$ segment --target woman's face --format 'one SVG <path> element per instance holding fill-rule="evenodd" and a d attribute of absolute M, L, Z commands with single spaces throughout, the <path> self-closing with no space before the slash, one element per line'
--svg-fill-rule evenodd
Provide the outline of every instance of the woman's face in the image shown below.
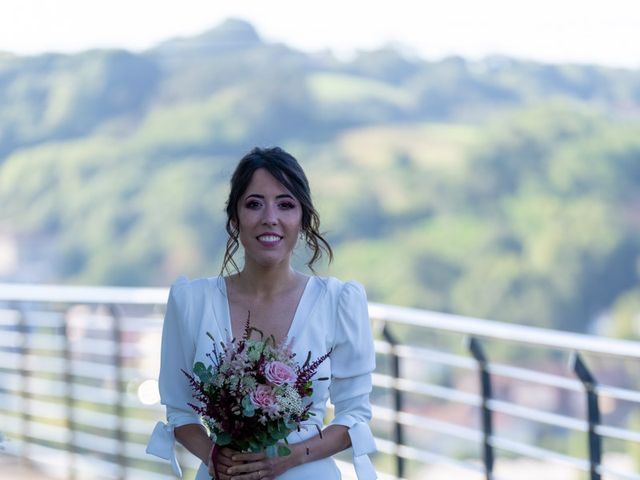
<path fill-rule="evenodd" d="M 254 263 L 262 267 L 268 267 L 278 265 L 284 262 L 288 265 L 292 252 L 295 247 L 301 227 L 302 213 L 301 205 L 295 197 L 265 169 L 261 168 L 255 171 L 246 190 L 240 198 L 237 206 L 239 229 L 239 239 L 245 250 L 245 266 Z"/>

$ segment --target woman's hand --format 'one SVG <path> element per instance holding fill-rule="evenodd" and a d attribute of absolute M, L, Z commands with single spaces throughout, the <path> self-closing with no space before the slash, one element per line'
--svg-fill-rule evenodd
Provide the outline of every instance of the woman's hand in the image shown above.
<path fill-rule="evenodd" d="M 232 457 L 241 453 L 227 447 L 218 447 L 218 448 L 214 464 L 213 453 L 214 445 L 209 455 L 209 459 L 207 464 L 208 468 L 208 472 L 215 480 L 228 480 L 232 479 L 232 476 L 228 474 L 228 469 L 235 466 L 241 466 L 243 461 L 234 461 Z"/>
<path fill-rule="evenodd" d="M 232 453 L 230 457 L 225 458 L 225 466 L 219 461 L 219 466 L 220 480 L 273 480 L 291 467 L 291 460 L 288 455 L 283 457 L 277 456 L 271 458 L 267 457 L 266 452 L 254 453 L 242 453 L 229 450 Z"/>

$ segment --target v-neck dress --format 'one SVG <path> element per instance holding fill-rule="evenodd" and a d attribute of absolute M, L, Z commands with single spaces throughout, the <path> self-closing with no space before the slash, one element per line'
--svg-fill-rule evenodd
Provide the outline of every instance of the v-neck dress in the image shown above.
<path fill-rule="evenodd" d="M 300 432 L 292 432 L 287 439 L 289 443 L 297 443 L 317 435 L 317 427 L 322 428 L 328 399 L 334 406 L 334 417 L 330 424 L 346 425 L 351 439 L 354 466 L 359 480 L 368 480 L 378 478 L 367 454 L 375 452 L 375 443 L 368 425 L 371 415 L 369 396 L 372 387 L 371 374 L 375 367 L 375 358 L 366 297 L 363 287 L 354 281 L 342 282 L 334 278 L 311 276 L 306 284 L 288 331 L 296 358 L 305 359 L 310 351 L 314 359 L 332 349 L 330 357 L 322 363 L 314 378 L 329 377 L 330 381 L 316 381 L 311 399 L 313 414 Z M 173 428 L 188 424 L 201 424 L 201 418 L 187 405 L 194 402 L 190 385 L 181 370 L 191 371 L 196 361 L 209 362 L 206 356 L 213 347 L 208 332 L 217 340 L 230 340 L 232 335 L 229 303 L 224 277 L 215 277 L 192 280 L 181 277 L 171 287 L 163 327 L 159 384 L 161 403 L 166 406 L 167 423 L 158 422 L 149 441 L 147 452 L 170 461 L 175 474 L 181 478 L 181 470 L 175 456 Z M 276 480 L 339 480 L 340 473 L 333 459 L 329 457 L 293 468 L 278 476 Z M 206 466 L 201 464 L 195 480 L 210 480 Z"/>

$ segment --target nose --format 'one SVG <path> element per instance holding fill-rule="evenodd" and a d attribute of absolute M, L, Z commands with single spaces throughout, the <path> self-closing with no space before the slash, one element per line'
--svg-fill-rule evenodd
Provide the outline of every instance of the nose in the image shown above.
<path fill-rule="evenodd" d="M 269 205 L 267 205 L 263 210 L 263 214 L 262 223 L 265 225 L 276 225 L 277 223 L 277 214 L 276 210 L 273 206 Z"/>

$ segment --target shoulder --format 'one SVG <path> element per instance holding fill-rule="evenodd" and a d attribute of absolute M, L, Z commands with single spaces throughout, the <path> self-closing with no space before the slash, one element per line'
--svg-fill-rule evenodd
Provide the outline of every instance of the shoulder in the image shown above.
<path fill-rule="evenodd" d="M 190 279 L 185 276 L 179 276 L 172 284 L 170 289 L 165 318 L 165 323 L 168 319 L 172 322 L 176 322 L 184 327 L 189 331 L 196 332 L 199 326 L 209 309 L 211 291 L 215 286 L 216 277 L 210 278 L 202 278 Z"/>
<path fill-rule="evenodd" d="M 344 350 L 344 345 L 358 345 L 371 337 L 370 328 L 370 320 L 368 310 L 368 303 L 365 290 L 362 284 L 354 280 L 344 281 L 331 277 L 319 278 L 327 287 L 327 297 L 331 299 L 329 303 L 332 311 L 333 324 L 329 334 L 330 344 L 335 348 L 342 349 L 342 354 L 347 355 L 346 351 L 352 351 L 350 347 Z M 340 353 L 335 353 L 334 359 L 339 358 Z"/>
<path fill-rule="evenodd" d="M 322 287 L 325 291 L 328 298 L 338 306 L 341 304 L 348 304 L 357 301 L 362 301 L 366 302 L 366 293 L 362 284 L 354 280 L 343 281 L 334 277 L 321 277 L 317 276 L 316 280 Z"/>
<path fill-rule="evenodd" d="M 351 292 L 355 293 L 360 292 L 364 293 L 365 290 L 362 284 L 354 280 L 343 281 L 335 277 L 326 277 L 316 276 L 316 280 L 324 286 L 328 291 L 338 295 L 343 294 L 347 292 Z"/>
<path fill-rule="evenodd" d="M 182 310 L 188 310 L 194 305 L 203 304 L 207 297 L 207 294 L 211 288 L 211 285 L 215 283 L 217 277 L 209 278 L 202 278 L 190 279 L 185 276 L 180 276 L 171 284 L 169 295 L 169 304 L 173 303 Z"/>

